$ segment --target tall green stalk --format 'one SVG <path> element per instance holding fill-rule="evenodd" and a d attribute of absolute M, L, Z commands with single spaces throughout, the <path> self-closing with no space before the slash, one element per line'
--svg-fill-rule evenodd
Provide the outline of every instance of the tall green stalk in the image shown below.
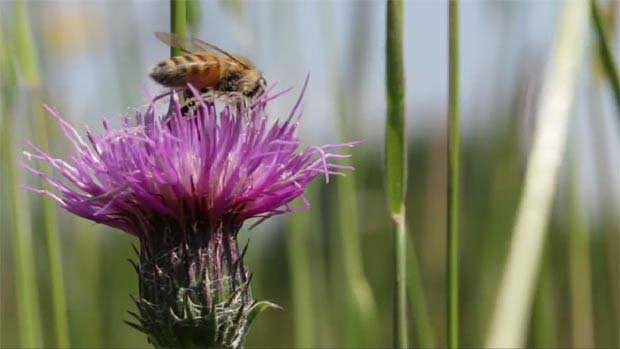
<path fill-rule="evenodd" d="M 341 293 L 343 310 L 338 312 L 343 314 L 342 320 L 345 343 L 350 346 L 378 345 L 381 340 L 376 326 L 377 316 L 377 307 L 374 293 L 364 270 L 364 260 L 362 248 L 362 230 L 360 226 L 360 216 L 357 175 L 353 177 L 337 181 L 337 200 L 333 200 L 337 213 L 334 218 L 337 235 L 333 235 L 333 254 L 336 260 L 332 261 L 335 277 L 341 279 L 343 274 L 345 287 Z M 363 84 L 361 69 L 366 64 L 363 52 L 367 51 L 365 38 L 365 30 L 368 30 L 368 14 L 370 10 L 362 7 L 352 8 L 352 14 L 350 48 L 345 58 L 345 68 L 339 68 L 337 44 L 333 35 L 329 35 L 332 31 L 333 9 L 326 5 L 324 16 L 320 19 L 324 20 L 323 33 L 331 39 L 327 41 L 326 57 L 332 70 L 328 75 L 332 76 L 336 92 L 335 105 L 337 112 L 337 127 L 340 139 L 355 140 L 357 132 L 355 125 L 358 112 L 356 108 Z M 351 77 L 347 84 L 344 80 L 343 76 Z M 353 150 L 353 157 L 357 158 L 357 150 Z"/>
<path fill-rule="evenodd" d="M 597 80 L 592 82 L 593 87 L 590 91 L 590 100 L 593 101 L 590 111 L 590 122 L 593 126 L 590 134 L 596 154 L 595 158 L 597 171 L 595 177 L 601 179 L 596 188 L 601 205 L 605 208 L 602 213 L 603 238 L 598 244 L 598 248 L 592 251 L 595 260 L 601 257 L 605 260 L 605 268 L 594 266 L 593 270 L 607 270 L 602 274 L 606 276 L 608 288 L 607 292 L 608 296 L 606 300 L 597 300 L 605 305 L 604 307 L 609 315 L 608 325 L 611 331 L 616 333 L 610 343 L 596 343 L 601 346 L 620 347 L 620 337 L 619 304 L 620 300 L 619 277 L 618 269 L 620 265 L 618 250 L 620 243 L 616 222 L 618 203 L 608 189 L 614 185 L 612 165 L 610 150 L 607 146 L 610 139 L 606 136 L 604 114 L 602 108 L 603 103 L 601 83 Z"/>
<path fill-rule="evenodd" d="M 376 332 L 373 325 L 377 318 L 377 311 L 374 296 L 365 274 L 360 237 L 361 230 L 359 226 L 358 197 L 354 178 L 348 178 L 337 183 L 338 224 L 341 236 L 340 245 L 342 256 L 343 269 L 347 287 L 347 295 L 351 297 L 346 305 L 347 313 L 346 319 L 348 327 L 347 345 L 358 346 L 375 344 L 376 338 Z"/>
<path fill-rule="evenodd" d="M 594 25 L 597 37 L 601 60 L 603 64 L 605 72 L 613 91 L 617 108 L 620 110 L 620 78 L 616 62 L 614 60 L 610 42 L 604 28 L 603 21 L 600 9 L 596 0 L 591 0 L 590 3 L 591 15 Z"/>
<path fill-rule="evenodd" d="M 459 156 L 460 146 L 459 115 L 459 74 L 458 51 L 458 4 L 457 0 L 450 0 L 449 5 L 449 95 L 448 146 L 448 178 L 447 203 L 448 209 L 447 232 L 447 270 L 448 276 L 447 289 L 448 293 L 447 314 L 447 348 L 457 348 L 459 344 L 459 305 L 458 301 L 459 289 L 458 279 L 459 275 L 458 263 L 459 251 Z"/>
<path fill-rule="evenodd" d="M 317 335 L 315 323 L 315 314 L 313 300 L 313 283 L 311 269 L 311 263 L 310 252 L 308 248 L 311 233 L 315 233 L 312 214 L 313 211 L 306 211 L 297 213 L 289 219 L 290 232 L 287 236 L 288 246 L 287 251 L 289 260 L 292 294 L 291 298 L 293 305 L 294 348 L 309 348 L 319 345 Z M 310 187 L 308 197 L 310 199 L 316 196 Z M 319 200 L 311 200 L 311 202 L 315 202 Z"/>
<path fill-rule="evenodd" d="M 557 319 L 559 318 L 555 309 L 556 298 L 554 296 L 552 286 L 553 288 L 553 266 L 550 254 L 550 246 L 554 241 L 549 241 L 544 248 L 540 273 L 535 300 L 533 305 L 531 330 L 531 346 L 535 348 L 553 348 L 558 346 L 557 339 Z"/>
<path fill-rule="evenodd" d="M 43 105 L 41 95 L 41 88 L 38 67 L 38 57 L 33 44 L 29 21 L 24 2 L 17 2 L 14 6 L 14 27 L 16 42 L 16 48 L 15 52 L 24 81 L 30 95 L 36 143 L 46 152 L 49 148 L 47 133 L 49 129 L 48 119 L 42 112 Z M 44 226 L 50 275 L 52 299 L 53 303 L 56 341 L 57 347 L 70 347 L 68 319 L 61 251 L 58 235 L 58 228 L 56 220 L 56 210 L 52 200 L 42 199 L 43 221 L 42 226 Z M 43 188 L 50 187 L 43 183 Z"/>
<path fill-rule="evenodd" d="M 171 32 L 180 36 L 186 36 L 187 16 L 187 7 L 186 0 L 170 0 L 170 24 Z M 170 51 L 171 57 L 176 56 L 182 54 L 182 51 L 178 48 L 172 46 Z"/>
<path fill-rule="evenodd" d="M 408 261 L 407 266 L 408 270 L 407 275 L 407 281 L 408 295 L 413 323 L 413 335 L 417 337 L 416 340 L 420 347 L 427 348 L 431 348 L 435 347 L 434 331 L 430 321 L 424 288 L 422 282 L 422 278 L 413 240 L 410 235 L 407 238 L 407 259 Z"/>
<path fill-rule="evenodd" d="M 13 144 L 12 121 L 13 115 L 4 114 L 2 129 L 3 129 L 2 145 L 4 193 L 10 200 L 9 205 L 11 216 L 13 237 L 12 237 L 15 262 L 15 288 L 17 315 L 20 343 L 24 347 L 33 348 L 42 346 L 42 333 L 39 308 L 39 296 L 33 256 L 33 244 L 32 240 L 29 209 L 23 193 L 16 190 L 16 178 L 20 172 L 16 168 Z"/>
<path fill-rule="evenodd" d="M 532 302 L 546 235 L 548 221 L 556 188 L 557 178 L 564 153 L 571 105 L 586 36 L 587 12 L 587 3 L 580 1 L 565 3 L 561 16 L 557 32 L 546 68 L 536 118 L 536 127 L 532 146 L 529 157 L 510 248 L 485 346 L 490 347 L 521 347 L 526 344 L 525 338 Z"/>
<path fill-rule="evenodd" d="M 1 146 L 0 150 L 2 163 L 2 198 L 8 200 L 7 206 L 11 223 L 11 238 L 15 269 L 14 273 L 15 283 L 16 310 L 19 335 L 19 344 L 24 347 L 41 347 L 43 343 L 40 317 L 38 288 L 33 256 L 33 245 L 30 224 L 30 212 L 24 192 L 16 190 L 16 178 L 21 177 L 19 168 L 15 164 L 15 153 L 13 145 L 13 138 L 15 134 L 14 114 L 12 110 L 15 94 L 14 58 L 7 44 L 4 29 L 0 33 L 0 57 L 3 89 L 0 98 L 0 111 L 2 115 L 2 121 L 0 138 Z"/>
<path fill-rule="evenodd" d="M 202 19 L 200 7 L 200 1 L 196 0 L 187 0 L 186 7 L 186 20 L 189 33 L 187 34 L 196 35 L 198 31 L 200 23 Z"/>
<path fill-rule="evenodd" d="M 593 320 L 592 291 L 592 280 L 590 262 L 590 243 L 585 211 L 582 205 L 578 191 L 576 172 L 576 167 L 573 160 L 568 187 L 568 217 L 570 230 L 568 236 L 568 263 L 569 269 L 572 330 L 572 347 L 586 347 L 591 348 L 595 347 Z"/>
<path fill-rule="evenodd" d="M 388 203 L 394 227 L 394 266 L 395 270 L 394 293 L 393 348 L 406 348 L 408 344 L 407 328 L 406 279 L 406 219 L 405 215 L 406 171 L 405 96 L 405 86 L 403 52 L 403 2 L 399 0 L 387 1 L 386 36 L 386 80 L 387 102 L 386 135 L 386 174 Z"/>

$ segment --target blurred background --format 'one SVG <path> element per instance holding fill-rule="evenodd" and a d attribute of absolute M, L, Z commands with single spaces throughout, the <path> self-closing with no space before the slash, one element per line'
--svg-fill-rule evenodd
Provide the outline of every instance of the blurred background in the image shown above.
<path fill-rule="evenodd" d="M 377 1 L 193 1 L 188 3 L 190 32 L 197 37 L 252 59 L 276 88 L 294 87 L 295 91 L 271 104 L 273 114 L 282 115 L 291 107 L 307 73 L 311 81 L 304 99 L 301 138 L 307 144 L 365 140 L 354 153 L 355 173 L 326 184 L 319 180 L 308 189 L 312 210 L 273 219 L 241 235 L 241 240 L 251 239 L 247 262 L 254 273 L 253 292 L 256 299 L 269 299 L 285 309 L 265 312 L 250 332 L 246 347 L 385 347 L 391 345 L 392 297 L 392 237 L 384 190 L 383 155 L 385 113 L 385 3 Z M 145 337 L 122 322 L 135 307 L 129 296 L 137 293 L 137 278 L 127 259 L 135 257 L 127 234 L 77 218 L 57 208 L 47 199 L 14 187 L 18 184 L 42 185 L 19 166 L 26 143 L 32 139 L 60 157 L 68 147 L 58 128 L 41 110 L 48 103 L 74 124 L 99 129 L 105 116 L 118 126 L 123 115 L 145 106 L 149 96 L 164 91 L 147 77 L 150 67 L 169 56 L 169 49 L 154 38 L 154 31 L 169 31 L 169 5 L 167 1 L 47 1 L 22 3 L 23 12 L 17 13 L 15 2 L 0 2 L 2 109 L 0 347 L 20 346 L 16 307 L 20 294 L 35 291 L 42 344 L 53 348 L 58 341 L 50 279 L 61 271 L 68 310 L 68 336 L 72 347 L 146 347 Z M 563 1 L 468 1 L 461 4 L 461 225 L 461 345 L 481 346 L 485 340 L 514 223 L 533 127 L 540 88 Z M 590 24 L 570 118 L 568 145 L 552 210 L 528 336 L 531 346 L 568 347 L 583 342 L 589 347 L 619 347 L 620 114 L 604 76 L 594 32 Z M 410 334 L 412 346 L 445 346 L 446 127 L 447 113 L 447 3 L 443 1 L 406 1 L 404 9 L 408 162 L 408 201 Z M 31 240 L 30 260 L 35 270 L 36 288 L 23 291 L 16 288 L 16 248 L 25 236 Z M 600 2 L 606 29 L 618 61 L 618 1 Z M 49 265 L 50 243 L 60 247 L 60 269 Z M 19 54 L 30 45 L 34 54 L 29 58 Z M 26 43 L 20 32 L 24 27 L 31 31 Z M 23 67 L 33 58 L 34 72 Z"/>

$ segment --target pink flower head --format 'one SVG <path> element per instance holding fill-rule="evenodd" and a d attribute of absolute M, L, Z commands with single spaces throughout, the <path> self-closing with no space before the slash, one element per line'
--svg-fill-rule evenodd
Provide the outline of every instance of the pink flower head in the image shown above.
<path fill-rule="evenodd" d="M 58 201 L 62 207 L 79 216 L 120 229 L 140 237 L 146 237 L 154 232 L 162 221 L 175 222 L 183 226 L 195 224 L 215 225 L 224 223 L 240 227 L 245 220 L 251 218 L 265 218 L 310 207 L 303 194 L 308 184 L 321 173 L 328 180 L 330 175 L 343 175 L 342 170 L 353 170 L 351 166 L 335 164 L 331 161 L 351 156 L 337 153 L 339 149 L 356 146 L 357 142 L 321 146 L 303 147 L 296 135 L 301 115 L 299 107 L 303 92 L 285 120 L 272 120 L 266 109 L 268 103 L 280 95 L 264 94 L 250 106 L 234 105 L 219 105 L 205 100 L 194 90 L 197 106 L 184 113 L 176 94 L 172 94 L 168 113 L 160 116 L 156 114 L 153 100 L 144 113 L 138 112 L 133 120 L 125 119 L 122 127 L 112 130 L 104 120 L 102 133 L 96 134 L 87 130 L 85 139 L 53 109 L 46 108 L 50 115 L 55 118 L 73 147 L 72 154 L 65 159 L 54 158 L 30 143 L 32 154 L 27 154 L 29 158 L 48 163 L 61 174 L 63 178 L 53 177 L 25 164 L 26 168 L 45 179 L 55 188 L 54 192 L 31 188 Z M 302 206 L 295 208 L 289 206 L 297 198 L 302 198 Z"/>

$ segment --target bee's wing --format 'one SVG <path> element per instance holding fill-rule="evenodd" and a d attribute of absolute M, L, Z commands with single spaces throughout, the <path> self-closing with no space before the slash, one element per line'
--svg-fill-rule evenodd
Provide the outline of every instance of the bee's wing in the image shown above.
<path fill-rule="evenodd" d="M 204 51 L 209 51 L 208 47 L 201 45 L 194 40 L 171 33 L 163 32 L 155 32 L 155 36 L 166 45 L 177 48 L 187 53 L 192 53 Z"/>
<path fill-rule="evenodd" d="M 183 37 L 173 33 L 161 32 L 155 32 L 155 36 L 166 45 L 180 49 L 187 53 L 204 52 L 211 52 L 215 51 L 226 56 L 239 64 L 245 68 L 249 68 L 248 66 L 224 50 L 213 44 L 208 43 L 199 39 Z"/>
<path fill-rule="evenodd" d="M 196 38 L 194 38 L 190 40 L 192 44 L 196 47 L 200 47 L 202 50 L 207 51 L 215 51 L 226 56 L 232 60 L 236 62 L 246 69 L 249 68 L 243 63 L 233 56 L 224 50 L 215 45 Z"/>

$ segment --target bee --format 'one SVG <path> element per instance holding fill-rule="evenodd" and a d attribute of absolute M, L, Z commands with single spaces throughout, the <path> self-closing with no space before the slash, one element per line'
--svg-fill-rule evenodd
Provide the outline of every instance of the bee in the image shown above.
<path fill-rule="evenodd" d="M 236 55 L 232 55 L 216 46 L 198 39 L 187 38 L 170 33 L 156 32 L 155 36 L 168 46 L 179 48 L 184 54 L 162 61 L 153 68 L 150 75 L 156 82 L 164 86 L 174 88 L 186 88 L 188 83 L 202 92 L 212 91 L 218 94 L 230 95 L 239 94 L 250 99 L 259 96 L 264 92 L 267 82 L 251 61 L 244 57 Z"/>

